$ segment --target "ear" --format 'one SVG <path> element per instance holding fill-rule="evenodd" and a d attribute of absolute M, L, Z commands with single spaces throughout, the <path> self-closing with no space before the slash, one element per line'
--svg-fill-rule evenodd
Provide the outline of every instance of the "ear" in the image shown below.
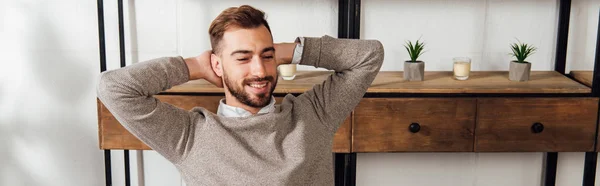
<path fill-rule="evenodd" d="M 215 73 L 217 76 L 222 77 L 223 73 L 222 61 L 221 58 L 213 53 L 212 55 L 211 53 L 211 65 L 212 69 Z"/>

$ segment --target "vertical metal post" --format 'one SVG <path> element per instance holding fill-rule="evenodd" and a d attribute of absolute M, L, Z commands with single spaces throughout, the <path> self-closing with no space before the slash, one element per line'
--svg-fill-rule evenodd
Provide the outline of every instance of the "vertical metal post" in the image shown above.
<path fill-rule="evenodd" d="M 556 176 L 557 165 L 557 161 L 558 153 L 556 152 L 547 152 L 546 155 L 545 165 L 544 178 L 544 186 L 555 186 Z"/>
<path fill-rule="evenodd" d="M 125 173 L 125 184 L 126 186 L 130 186 L 131 183 L 130 178 L 130 165 L 129 150 L 124 150 L 124 157 L 125 161 L 124 165 Z"/>
<path fill-rule="evenodd" d="M 120 67 L 124 67 L 126 66 L 125 51 L 125 46 L 124 25 L 124 21 L 123 0 L 118 0 L 118 20 L 119 24 L 118 28 L 119 32 L 119 36 L 120 56 Z M 124 150 L 124 156 L 125 178 L 125 184 L 126 186 L 130 186 L 131 182 L 130 177 L 130 165 L 129 150 Z"/>
<path fill-rule="evenodd" d="M 112 181 L 111 164 L 111 154 L 110 150 L 104 150 L 105 166 L 105 180 L 106 186 L 112 186 Z"/>
<path fill-rule="evenodd" d="M 338 21 L 338 38 L 359 39 L 360 37 L 360 20 L 361 4 L 361 0 L 339 0 L 338 4 L 339 8 Z M 356 181 L 356 153 L 336 153 L 335 160 L 335 185 L 338 186 L 344 185 L 347 186 L 354 186 Z"/>
<path fill-rule="evenodd" d="M 595 151 L 593 152 L 586 152 L 585 157 L 584 163 L 583 184 L 581 185 L 587 186 L 591 186 L 595 185 L 595 178 L 597 163 L 598 154 L 596 146 L 594 147 Z M 600 37 L 600 20 L 599 18 L 596 42 L 595 60 L 594 65 L 592 84 L 592 95 L 595 97 L 600 97 Z M 596 123 L 596 132 L 595 139 L 598 139 L 598 129 L 600 121 L 600 111 L 598 112 Z M 600 104 L 598 108 L 600 109 Z M 596 145 L 598 142 L 596 140 Z M 599 16 L 600 19 L 600 13 Z"/>
<path fill-rule="evenodd" d="M 102 72 L 106 71 L 106 60 L 105 41 L 104 22 L 104 21 L 103 0 L 97 0 L 98 23 L 99 42 L 100 62 L 100 71 Z"/>
<path fill-rule="evenodd" d="M 359 0 L 349 0 L 349 9 L 348 13 L 350 18 L 348 31 L 349 33 L 349 38 L 355 39 L 359 39 L 360 37 L 360 19 L 361 1 Z"/>
<path fill-rule="evenodd" d="M 559 5 L 558 29 L 557 36 L 556 56 L 555 67 L 555 71 L 565 74 L 566 61 L 567 53 L 568 40 L 569 30 L 569 26 L 571 6 L 571 0 L 560 0 Z"/>
<path fill-rule="evenodd" d="M 592 86 L 592 94 L 596 97 L 600 97 L 600 21 L 599 19 L 598 25 L 597 38 L 596 43 L 596 47 L 595 58 L 593 75 Z"/>
<path fill-rule="evenodd" d="M 345 171 L 346 161 L 346 154 L 344 153 L 334 153 L 334 166 L 335 164 L 334 171 L 334 182 L 335 186 L 344 186 L 345 184 L 345 175 L 346 169 Z"/>
<path fill-rule="evenodd" d="M 566 60 L 568 41 L 569 27 L 571 4 L 571 0 L 559 0 L 559 10 L 558 25 L 557 38 L 555 66 L 555 71 L 565 75 Z M 557 162 L 558 152 L 547 152 L 546 156 L 544 176 L 544 186 L 554 186 L 556 179 Z"/>
<path fill-rule="evenodd" d="M 348 0 L 339 0 L 338 5 L 339 9 L 338 16 L 338 38 L 349 38 L 348 29 Z"/>
<path fill-rule="evenodd" d="M 106 71 L 106 59 L 105 38 L 104 23 L 104 19 L 103 0 L 97 0 L 98 27 L 99 41 L 100 64 L 100 72 L 102 72 Z M 111 157 L 110 150 L 104 150 L 105 175 L 105 182 L 106 186 L 112 186 L 111 160 Z"/>
<path fill-rule="evenodd" d="M 120 56 L 120 65 L 121 67 L 125 67 L 126 66 L 125 53 L 125 46 L 124 27 L 123 4 L 123 0 L 118 0 L 118 16 L 119 28 L 118 26 L 119 32 L 119 36 Z"/>
<path fill-rule="evenodd" d="M 360 39 L 360 20 L 361 0 L 339 0 L 339 5 L 338 28 L 338 38 L 343 38 Z"/>
<path fill-rule="evenodd" d="M 356 184 L 356 166 L 357 154 L 355 153 L 349 153 L 347 156 L 346 175 L 346 181 L 345 181 L 347 186 L 355 186 Z"/>
<path fill-rule="evenodd" d="M 594 186 L 595 184 L 596 162 L 597 164 L 597 152 L 586 152 L 585 155 L 584 167 L 583 178 L 582 186 Z"/>

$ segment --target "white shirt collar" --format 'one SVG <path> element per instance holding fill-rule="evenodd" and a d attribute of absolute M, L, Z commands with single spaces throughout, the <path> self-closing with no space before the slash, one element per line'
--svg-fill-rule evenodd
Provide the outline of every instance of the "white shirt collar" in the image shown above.
<path fill-rule="evenodd" d="M 250 116 L 253 114 L 249 112 L 242 108 L 232 106 L 225 104 L 225 100 L 224 98 L 220 100 L 220 103 L 217 111 L 217 115 L 227 117 L 243 117 Z M 272 95 L 270 103 L 266 106 L 260 109 L 258 113 L 257 114 L 269 113 L 275 110 L 275 99 Z"/>

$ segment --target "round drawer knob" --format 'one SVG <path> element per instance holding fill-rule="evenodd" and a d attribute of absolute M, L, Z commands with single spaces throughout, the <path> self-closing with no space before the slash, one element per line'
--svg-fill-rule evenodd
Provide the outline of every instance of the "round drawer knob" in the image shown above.
<path fill-rule="evenodd" d="M 413 133 L 415 133 L 419 132 L 421 127 L 420 126 L 418 123 L 411 123 L 409 126 L 409 131 Z"/>
<path fill-rule="evenodd" d="M 533 133 L 541 133 L 544 129 L 544 125 L 541 123 L 537 122 L 533 124 L 531 128 L 531 129 Z"/>

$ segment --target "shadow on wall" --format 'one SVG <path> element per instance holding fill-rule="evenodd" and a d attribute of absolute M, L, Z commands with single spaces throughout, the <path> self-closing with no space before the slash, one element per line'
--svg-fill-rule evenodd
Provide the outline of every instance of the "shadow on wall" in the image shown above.
<path fill-rule="evenodd" d="M 103 160 L 97 144 L 95 85 L 93 76 L 97 76 L 97 64 L 93 67 L 87 66 L 92 62 L 97 63 L 97 50 L 92 53 L 83 49 L 69 49 L 65 43 L 80 40 L 94 33 L 81 33 L 63 28 L 66 26 L 75 28 L 82 25 L 84 21 L 64 22 L 67 16 L 82 16 L 69 14 L 77 14 L 83 11 L 73 10 L 56 14 L 59 10 L 49 4 L 26 2 L 15 2 L 8 7 L 24 19 L 24 31 L 12 31 L 19 42 L 16 49 L 21 55 L 15 63 L 21 63 L 25 67 L 18 78 L 22 78 L 23 86 L 14 87 L 17 94 L 6 95 L 8 100 L 14 100 L 9 107 L 13 114 L 6 116 L 0 129 L 0 146 L 8 152 L 0 154 L 0 178 L 7 179 L 0 181 L 0 185 L 6 184 L 17 185 L 103 185 Z M 94 20 L 90 18 L 83 21 Z"/>

